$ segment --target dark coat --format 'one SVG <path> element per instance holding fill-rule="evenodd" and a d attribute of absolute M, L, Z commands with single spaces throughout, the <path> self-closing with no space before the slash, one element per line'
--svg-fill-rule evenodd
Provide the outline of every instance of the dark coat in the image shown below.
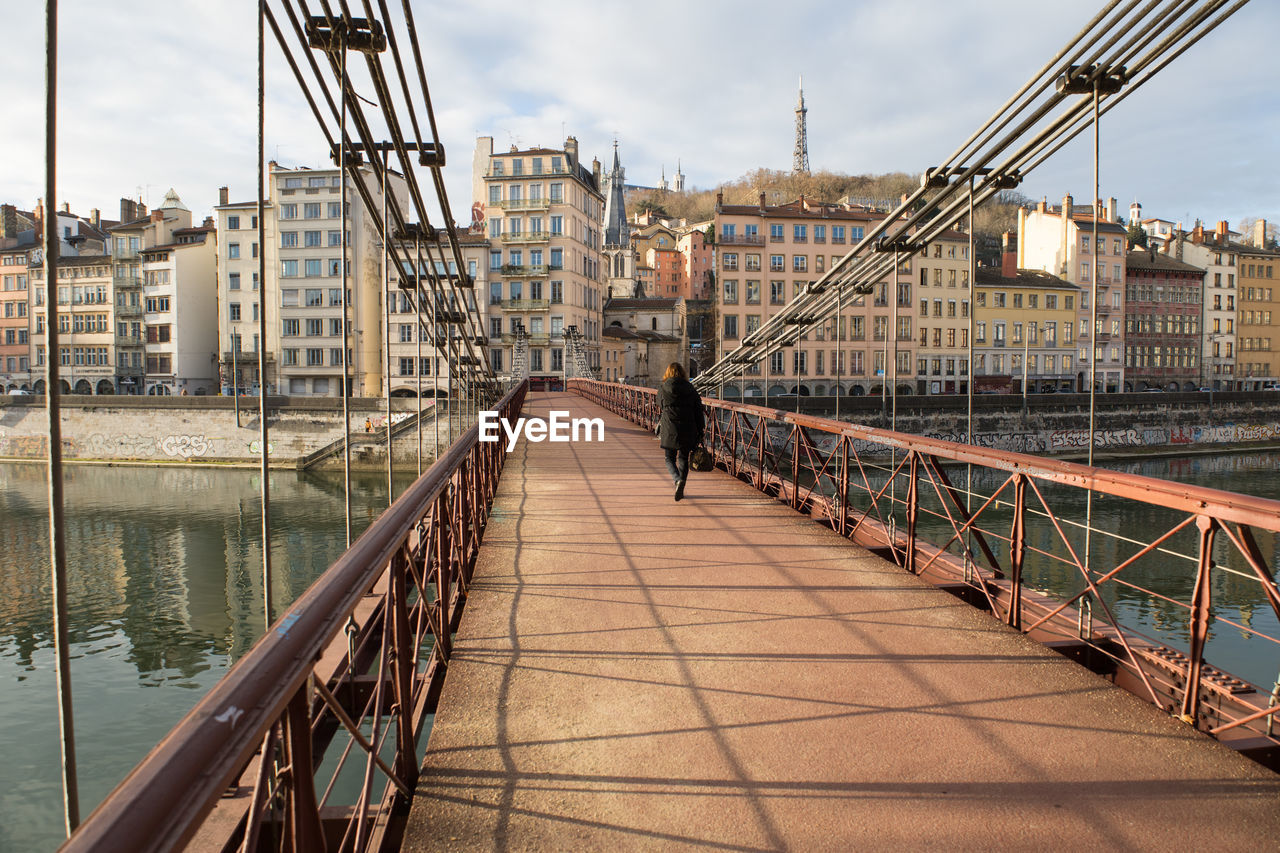
<path fill-rule="evenodd" d="M 659 426 L 660 446 L 665 449 L 691 450 L 701 443 L 705 426 L 703 410 L 700 396 L 688 380 L 674 377 L 664 381 L 658 390 L 658 399 L 661 410 Z"/>

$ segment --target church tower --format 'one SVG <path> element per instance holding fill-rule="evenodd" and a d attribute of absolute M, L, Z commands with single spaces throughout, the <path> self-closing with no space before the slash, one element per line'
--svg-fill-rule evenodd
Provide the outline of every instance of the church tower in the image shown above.
<path fill-rule="evenodd" d="M 604 232 L 602 252 L 607 275 L 609 297 L 630 298 L 636 295 L 635 266 L 630 237 L 630 230 L 625 209 L 625 173 L 620 165 L 617 143 L 615 139 L 613 165 L 606 178 L 607 185 L 604 215 Z"/>
<path fill-rule="evenodd" d="M 684 192 L 685 178 L 681 170 L 681 165 L 678 158 L 677 165 L 677 169 L 674 178 L 674 192 Z"/>

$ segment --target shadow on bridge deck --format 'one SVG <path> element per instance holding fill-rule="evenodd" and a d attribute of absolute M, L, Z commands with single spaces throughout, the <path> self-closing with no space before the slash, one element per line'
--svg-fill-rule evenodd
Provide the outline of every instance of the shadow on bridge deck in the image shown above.
<path fill-rule="evenodd" d="M 654 436 L 573 395 L 532 395 L 527 413 L 544 416 L 551 407 L 606 419 L 605 443 L 522 443 L 506 463 L 413 805 L 404 849 L 665 849 L 680 847 L 735 850 L 924 848 L 1158 849 L 1272 845 L 1280 834 L 1280 778 L 1117 688 L 722 473 L 692 474 L 687 498 L 676 504 Z"/>

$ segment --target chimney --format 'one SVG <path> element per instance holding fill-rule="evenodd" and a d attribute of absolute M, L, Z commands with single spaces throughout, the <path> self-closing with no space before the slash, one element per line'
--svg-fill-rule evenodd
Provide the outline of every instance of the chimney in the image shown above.
<path fill-rule="evenodd" d="M 69 202 L 64 202 L 61 209 L 63 213 L 70 213 L 70 207 Z"/>
<path fill-rule="evenodd" d="M 1106 210 L 1106 220 L 1109 222 L 1118 222 L 1118 202 L 1113 196 L 1107 199 Z"/>
<path fill-rule="evenodd" d="M 129 199 L 120 198 L 120 219 L 121 223 L 127 223 L 137 218 L 136 213 L 136 203 Z"/>
<path fill-rule="evenodd" d="M 1042 196 L 1042 200 L 1038 202 L 1036 208 L 1037 212 L 1041 213 L 1045 213 L 1047 209 L 1047 198 L 1043 197 Z"/>
<path fill-rule="evenodd" d="M 137 214 L 138 218 L 145 218 L 148 214 L 148 212 L 146 204 L 140 201 L 139 201 L 137 205 Z"/>
<path fill-rule="evenodd" d="M 578 140 L 572 136 L 568 136 L 565 142 L 565 150 L 569 167 L 576 167 L 578 160 Z"/>
<path fill-rule="evenodd" d="M 212 216 L 206 216 L 203 221 L 202 226 L 204 228 L 214 228 L 214 220 Z"/>
<path fill-rule="evenodd" d="M 1192 233 L 1192 242 L 1196 244 L 1203 244 L 1204 240 L 1204 230 L 1203 225 L 1198 221 Z"/>
<path fill-rule="evenodd" d="M 90 212 L 90 222 L 95 228 L 99 228 L 101 224 L 101 219 L 100 210 L 94 207 Z"/>
<path fill-rule="evenodd" d="M 1001 275 L 1006 278 L 1016 278 L 1018 268 L 1017 259 L 1018 255 L 1017 250 L 1018 245 L 1017 234 L 1011 231 L 1005 231 L 1002 236 L 1002 258 Z"/>
<path fill-rule="evenodd" d="M 759 192 L 759 206 L 763 214 L 766 207 L 766 194 L 763 192 Z"/>
<path fill-rule="evenodd" d="M 15 237 L 17 234 L 17 220 L 16 205 L 4 204 L 0 206 L 0 238 L 9 237 Z"/>
<path fill-rule="evenodd" d="M 1253 245 L 1259 248 L 1265 248 L 1266 244 L 1267 220 L 1259 218 L 1254 224 Z"/>
<path fill-rule="evenodd" d="M 1228 241 L 1229 229 L 1227 221 L 1218 221 L 1215 232 L 1216 240 L 1219 244 L 1225 245 Z"/>
<path fill-rule="evenodd" d="M 592 173 L 597 187 L 601 187 L 601 165 L 597 156 L 592 162 Z"/>
<path fill-rule="evenodd" d="M 1019 206 L 1017 214 L 1018 222 L 1018 234 L 1022 235 L 1026 233 L 1026 222 L 1027 212 L 1024 207 Z M 1016 247 L 1017 254 L 1015 266 L 1018 268 L 1026 268 L 1025 253 L 1022 248 L 1023 241 L 1020 240 Z"/>
<path fill-rule="evenodd" d="M 219 205 L 227 205 L 229 202 L 229 187 L 225 186 L 219 187 Z"/>
<path fill-rule="evenodd" d="M 1068 218 L 1071 216 L 1074 199 L 1069 193 L 1063 197 L 1062 212 L 1063 216 Z"/>

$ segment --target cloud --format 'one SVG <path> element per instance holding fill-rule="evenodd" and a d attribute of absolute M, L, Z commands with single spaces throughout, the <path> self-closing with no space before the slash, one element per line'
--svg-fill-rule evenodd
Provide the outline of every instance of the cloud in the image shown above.
<path fill-rule="evenodd" d="M 947 156 L 1098 10 L 1095 0 L 1036 5 L 1017 0 L 863 2 L 707 3 L 562 0 L 554 4 L 481 0 L 460 4 L 414 2 L 437 121 L 449 158 L 446 174 L 451 200 L 462 219 L 471 200 L 471 157 L 476 135 L 492 135 L 497 146 L 561 146 L 564 135 L 577 135 L 585 158 L 608 160 L 615 135 L 631 183 L 654 184 L 663 168 L 669 180 L 678 158 L 691 186 L 709 187 L 757 168 L 790 168 L 797 77 L 803 73 L 813 167 L 850 172 L 920 171 Z M 114 212 L 117 197 L 140 193 L 153 203 L 172 185 L 198 216 L 209 211 L 222 184 L 238 199 L 252 199 L 256 180 L 256 22 L 254 5 L 138 0 L 109 15 L 86 0 L 60 2 L 59 187 L 75 210 Z M 1273 85 L 1278 60 L 1270 42 L 1280 29 L 1280 7 L 1254 2 L 1103 119 L 1102 194 L 1142 202 L 1154 216 L 1235 220 L 1249 214 L 1279 219 L 1280 98 Z M 11 94 L 0 144 L 0 198 L 29 208 L 43 189 L 43 25 L 41 4 L 23 3 L 7 11 L 8 48 L 0 60 Z M 318 125 L 269 34 L 266 156 L 287 165 L 326 165 L 328 150 Z M 1029 195 L 1088 197 L 1093 174 L 1090 146 L 1078 140 L 1029 177 L 1022 189 Z M 352 76 L 367 98 L 375 96 L 356 61 Z"/>

